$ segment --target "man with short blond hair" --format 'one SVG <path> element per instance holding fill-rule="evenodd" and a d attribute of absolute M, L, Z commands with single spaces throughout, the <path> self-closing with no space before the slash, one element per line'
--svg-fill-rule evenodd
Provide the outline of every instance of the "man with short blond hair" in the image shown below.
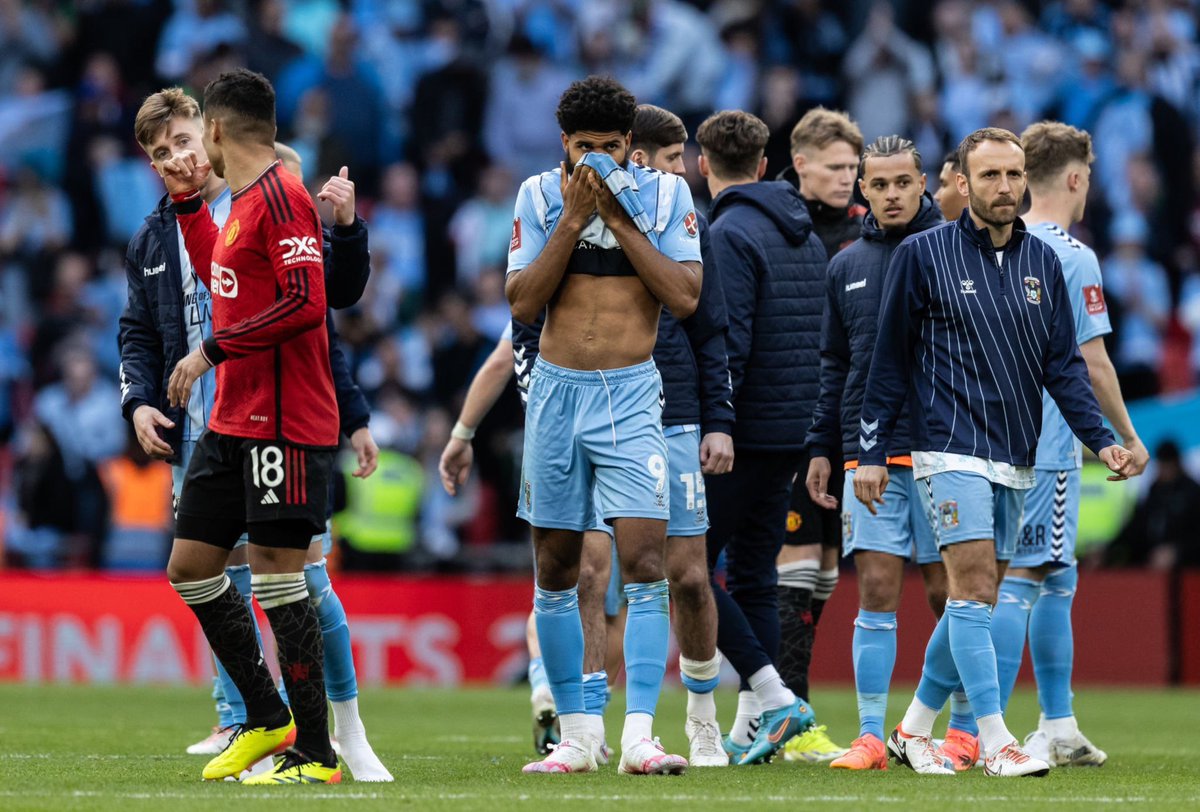
<path fill-rule="evenodd" d="M 957 222 L 908 237 L 895 251 L 886 279 L 878 333 L 859 425 L 859 464 L 854 481 L 855 495 L 874 515 L 890 479 L 885 460 L 902 406 L 911 395 L 921 407 L 911 412 L 913 478 L 924 480 L 950 585 L 946 611 L 931 637 L 917 694 L 888 744 L 893 757 L 921 773 L 951 775 L 955 772 L 929 738 L 937 714 L 961 679 L 977 721 L 988 776 L 1045 775 L 1049 765 L 1024 753 L 1004 722 L 990 624 L 998 583 L 1013 553 L 1026 492 L 1033 486 L 1043 387 L 1053 396 L 1073 429 L 1120 479 L 1136 473 L 1132 454 L 1117 444 L 1103 421 L 1075 340 L 1074 321 L 1059 259 L 1045 243 L 1029 236 L 1017 212 L 1025 191 L 1025 156 L 1018 137 L 1005 129 L 987 128 L 968 135 L 959 146 L 959 189 L 969 197 L 969 207 Z"/>
<path fill-rule="evenodd" d="M 1025 741 L 1031 754 L 1056 766 L 1104 764 L 1107 756 L 1080 732 L 1073 711 L 1070 685 L 1073 654 L 1073 638 L 1070 613 L 1079 577 L 1074 552 L 1078 524 L 1082 459 L 1081 448 L 1053 399 L 1046 394 L 1036 463 L 1037 483 L 1028 495 L 1013 563 L 1000 585 L 999 602 L 991 619 L 1002 703 L 1006 704 L 1014 686 L 1027 635 L 1042 712 L 1036 732 Z M 1022 135 L 1032 207 L 1025 217 L 1030 232 L 1048 244 L 1060 259 L 1072 309 L 1076 336 L 1095 394 L 1106 416 L 1135 458 L 1138 474 L 1144 469 L 1149 455 L 1137 435 L 1122 398 L 1117 376 L 1105 349 L 1104 338 L 1111 330 L 1096 253 L 1068 233 L 1083 216 L 1090 183 L 1090 165 L 1094 157 L 1089 133 L 1062 123 L 1046 121 L 1030 125 Z"/>
<path fill-rule="evenodd" d="M 839 512 L 814 504 L 805 486 L 793 487 L 784 545 L 777 561 L 780 616 L 782 632 L 779 663 L 784 680 L 803 695 L 809 694 L 809 673 L 816 632 L 826 604 L 834 592 L 839 576 L 841 525 Z M 860 237 L 866 209 L 852 199 L 864 140 L 858 125 L 844 112 L 818 107 L 807 112 L 794 127 L 791 136 L 793 168 L 799 179 L 799 188 L 812 219 L 814 229 L 830 260 Z M 821 725 L 790 742 L 784 754 L 789 760 L 826 761 L 839 757 L 845 750 L 832 742 Z M 800 324 L 808 342 L 820 343 L 818 324 Z M 843 476 L 840 464 L 834 467 L 830 487 L 835 494 L 841 490 Z M 806 452 L 799 462 L 797 485 L 806 475 L 810 460 Z"/>

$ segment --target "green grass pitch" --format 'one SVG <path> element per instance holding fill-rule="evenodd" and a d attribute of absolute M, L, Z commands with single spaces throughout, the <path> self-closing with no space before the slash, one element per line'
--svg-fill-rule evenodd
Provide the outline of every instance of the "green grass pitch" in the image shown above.
<path fill-rule="evenodd" d="M 1075 703 L 1086 733 L 1110 754 L 1109 764 L 1100 769 L 1059 769 L 1043 779 L 988 779 L 978 770 L 952 777 L 923 777 L 895 767 L 883 773 L 845 773 L 820 765 L 796 765 L 779 760 L 769 766 L 692 771 L 679 778 L 619 776 L 613 765 L 594 776 L 524 776 L 519 770 L 532 756 L 527 695 L 525 690 L 370 690 L 359 700 L 373 745 L 397 778 L 394 784 L 356 784 L 349 777 L 341 786 L 243 787 L 233 783 L 203 783 L 199 776 L 205 758 L 184 755 L 185 745 L 200 737 L 212 722 L 211 703 L 201 688 L 89 687 L 4 685 L 0 687 L 0 799 L 1 810 L 231 810 L 243 803 L 251 810 L 351 809 L 356 810 L 531 809 L 793 809 L 817 806 L 840 810 L 975 810 L 1101 810 L 1133 805 L 1156 809 L 1200 809 L 1200 692 L 1082 690 Z M 847 744 L 858 728 L 852 690 L 820 690 L 812 697 L 819 716 L 837 742 Z M 684 694 L 677 688 L 663 693 L 656 730 L 668 747 L 687 754 L 683 728 Z M 1021 690 L 1009 709 L 1010 726 L 1022 736 L 1037 718 L 1033 693 Z M 893 690 L 889 723 L 893 725 L 910 695 L 908 687 Z M 608 731 L 619 738 L 621 696 L 609 707 Z M 721 721 L 731 720 L 734 694 L 720 691 Z"/>

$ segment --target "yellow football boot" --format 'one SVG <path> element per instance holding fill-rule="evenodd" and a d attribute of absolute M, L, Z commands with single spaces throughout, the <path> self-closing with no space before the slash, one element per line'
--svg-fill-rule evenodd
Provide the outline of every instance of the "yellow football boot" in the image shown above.
<path fill-rule="evenodd" d="M 295 742 L 296 732 L 296 725 L 289 714 L 288 724 L 280 727 L 272 728 L 240 726 L 225 749 L 207 763 L 203 771 L 203 780 L 221 780 L 229 776 L 237 777 L 252 765 L 266 757 L 284 750 Z"/>
<path fill-rule="evenodd" d="M 341 782 L 342 774 L 339 763 L 330 767 L 312 759 L 300 751 L 293 748 L 287 750 L 271 771 L 245 779 L 242 783 L 249 785 L 306 784 L 337 784 Z"/>

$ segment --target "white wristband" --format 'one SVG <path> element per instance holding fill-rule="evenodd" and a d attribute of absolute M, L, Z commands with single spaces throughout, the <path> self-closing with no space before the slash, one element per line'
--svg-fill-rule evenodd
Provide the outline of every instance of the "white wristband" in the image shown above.
<path fill-rule="evenodd" d="M 469 442 L 474 438 L 476 431 L 475 429 L 467 426 L 460 421 L 456 421 L 451 433 L 452 438 L 464 441 Z"/>

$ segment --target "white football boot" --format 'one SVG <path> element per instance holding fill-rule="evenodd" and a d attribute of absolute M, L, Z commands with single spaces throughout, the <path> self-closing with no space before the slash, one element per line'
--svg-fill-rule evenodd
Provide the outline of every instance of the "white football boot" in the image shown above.
<path fill-rule="evenodd" d="M 685 729 L 689 742 L 689 764 L 693 767 L 723 767 L 729 765 L 729 756 L 723 746 L 719 727 L 716 722 L 689 716 L 685 725 Z"/>
<path fill-rule="evenodd" d="M 889 739 L 887 749 L 892 759 L 898 763 L 909 767 L 919 774 L 934 775 L 954 775 L 955 772 L 949 760 L 934 744 L 929 736 L 910 736 L 904 733 L 899 725 Z"/>
<path fill-rule="evenodd" d="M 992 777 L 1014 777 L 1025 776 L 1042 777 L 1049 773 L 1050 765 L 1045 761 L 1032 757 L 1023 750 L 1016 740 L 1012 742 L 989 757 L 985 758 L 984 769 L 985 774 Z"/>
<path fill-rule="evenodd" d="M 680 756 L 666 753 L 658 739 L 643 738 L 622 752 L 620 763 L 620 771 L 627 774 L 646 775 L 682 775 L 688 766 L 688 760 Z"/>

